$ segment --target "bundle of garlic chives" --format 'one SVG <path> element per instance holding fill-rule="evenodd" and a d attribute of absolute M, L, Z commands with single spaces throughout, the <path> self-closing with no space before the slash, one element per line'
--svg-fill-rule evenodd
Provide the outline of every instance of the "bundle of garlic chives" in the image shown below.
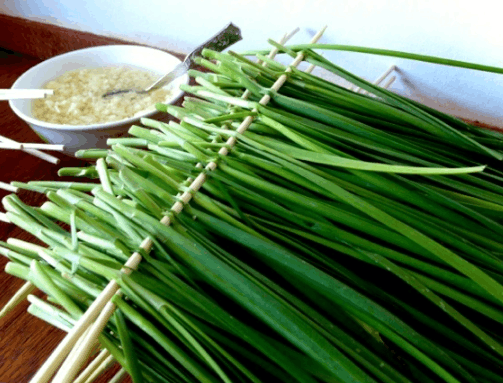
<path fill-rule="evenodd" d="M 55 382 L 64 382 L 72 379 L 86 360 L 89 354 L 90 347 L 97 336 L 103 329 L 115 309 L 114 303 L 110 300 L 113 294 L 120 296 L 117 283 L 111 282 L 96 301 L 93 310 L 89 309 L 66 339 L 62 342 L 58 348 L 32 379 L 32 383 L 44 382 L 52 375 L 57 364 L 62 360 L 76 338 L 85 331 L 87 325 L 90 330 L 76 352 L 78 359 L 72 359 L 68 358 L 55 378 Z M 172 213 L 179 214 L 190 201 L 194 193 L 196 193 L 206 180 L 203 172 L 194 180 L 189 187 L 174 204 L 170 209 Z M 135 252 L 128 260 L 121 271 L 126 274 L 137 268 L 142 259 L 139 252 Z M 230 137 L 226 144 L 218 153 L 223 156 L 228 155 L 228 150 L 234 146 L 236 142 L 235 137 Z M 140 249 L 144 252 L 149 252 L 154 244 L 148 236 L 141 244 Z M 243 134 L 254 119 L 248 118 L 238 127 L 237 131 Z M 271 89 L 276 92 L 286 80 L 286 74 L 275 82 Z M 98 159 L 100 177 L 102 181 L 107 178 L 107 173 L 102 162 Z M 304 57 L 300 52 L 289 67 L 297 67 Z M 169 215 L 164 215 L 159 223 L 170 226 L 171 221 Z M 324 32 L 326 26 L 314 36 L 311 43 L 317 42 Z M 217 162 L 210 162 L 205 168 L 209 171 L 215 170 Z M 265 105 L 269 102 L 270 97 L 266 95 L 260 100 L 260 104 Z M 285 37 L 285 41 L 297 32 L 295 31 Z M 112 187 L 107 187 L 107 192 L 113 195 Z M 91 326 L 94 317 L 97 321 Z M 99 309 L 103 309 L 98 317 Z M 273 58 L 274 51 L 269 55 Z M 287 68 L 287 72 L 292 70 Z M 109 183 L 108 179 L 105 184 Z"/>
<path fill-rule="evenodd" d="M 90 184 L 32 183 L 15 185 L 47 193 L 49 201 L 37 210 L 25 205 L 14 195 L 3 200 L 9 219 L 50 245 L 44 250 L 9 244 L 3 251 L 11 260 L 6 271 L 33 282 L 64 309 L 33 310 L 58 326 L 70 328 L 111 280 L 115 280 L 127 298 L 113 297 L 118 309 L 99 341 L 137 382 L 183 381 L 188 382 L 411 382 L 502 382 L 503 359 L 503 312 L 502 223 L 503 199 L 500 133 L 476 130 L 462 122 L 373 86 L 306 49 L 306 60 L 345 77 L 377 97 L 357 94 L 292 68 L 280 91 L 271 91 L 270 86 L 285 75 L 285 67 L 257 54 L 268 66 L 262 67 L 237 54 L 202 53 L 218 62 L 200 61 L 215 73 L 191 72 L 199 86 L 184 88 L 204 99 L 187 97 L 182 108 L 158 105 L 182 122 L 166 124 L 146 119 L 129 131 L 137 139 L 117 139 L 110 150 L 91 153 L 104 159 L 88 169 L 62 169 L 60 173 L 99 178 L 101 185 L 84 194 Z M 123 263 L 148 235 L 153 248 L 131 275 L 122 274 Z M 170 227 L 158 222 L 186 193 L 193 194 L 181 213 L 170 214 Z M 189 184 L 201 176 L 206 180 L 196 194 Z M 245 132 L 235 131 L 245 120 L 254 119 Z M 64 232 L 54 221 L 69 223 L 72 233 Z M 258 102 L 265 94 L 272 99 L 266 107 Z M 284 46 L 273 43 L 279 50 L 296 56 Z M 236 139 L 232 151 L 228 152 L 229 138 Z M 217 162 L 219 166 L 208 172 L 208 165 Z M 249 100 L 240 98 L 246 88 Z"/>

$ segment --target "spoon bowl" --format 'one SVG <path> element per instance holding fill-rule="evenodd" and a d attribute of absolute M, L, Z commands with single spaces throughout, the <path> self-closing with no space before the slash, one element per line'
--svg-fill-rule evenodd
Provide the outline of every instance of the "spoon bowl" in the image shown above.
<path fill-rule="evenodd" d="M 220 52 L 242 39 L 241 33 L 240 29 L 230 22 L 228 25 L 214 36 L 202 44 L 197 47 L 185 57 L 184 61 L 175 66 L 171 71 L 157 80 L 152 84 L 143 90 L 129 89 L 125 89 L 113 90 L 105 93 L 102 97 L 107 98 L 115 95 L 133 92 L 139 94 L 143 94 L 167 85 L 174 80 L 184 74 L 193 67 L 195 57 L 201 54 L 204 49 L 211 49 Z"/>

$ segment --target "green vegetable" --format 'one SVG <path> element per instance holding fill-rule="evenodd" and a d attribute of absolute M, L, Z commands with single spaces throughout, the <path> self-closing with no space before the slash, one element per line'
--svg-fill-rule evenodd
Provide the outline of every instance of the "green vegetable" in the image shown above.
<path fill-rule="evenodd" d="M 501 69 L 416 55 L 356 47 L 316 45 L 286 46 L 270 41 L 279 51 L 295 57 L 299 51 L 305 52 L 307 62 L 324 68 L 370 92 L 362 95 L 266 58 L 263 51 L 251 52 L 265 64 L 257 64 L 239 54 L 204 51 L 200 64 L 215 73 L 191 71 L 198 85 L 183 88 L 197 97 L 186 97 L 182 107 L 158 104 L 157 108 L 180 120 L 169 124 L 146 119 L 129 131 L 134 138 L 110 139 L 111 149 L 79 152 L 79 157 L 99 159 L 89 168 L 63 168 L 59 174 L 92 178 L 97 183 L 59 182 L 15 183 L 18 187 L 45 193 L 50 200 L 40 208 L 29 207 L 11 195 L 2 200 L 9 219 L 49 246 L 44 250 L 20 243 L 0 245 L 0 253 L 11 259 L 5 270 L 38 286 L 60 307 L 34 300 L 29 311 L 66 331 L 111 278 L 116 280 L 125 296 L 113 298 L 118 310 L 99 339 L 136 382 L 409 382 L 503 382 L 503 211 L 502 133 L 482 130 L 369 83 L 320 56 L 312 49 L 337 49 L 396 56 L 501 73 Z M 143 255 L 139 268 L 128 276 L 120 272 L 123 263 L 147 236 L 153 240 L 153 250 Z M 190 185 L 197 176 L 206 180 L 197 191 Z M 278 91 L 270 88 L 279 78 L 286 81 Z M 247 130 L 235 131 L 244 121 L 251 122 Z M 183 211 L 171 209 L 176 202 L 183 201 Z M 189 204 L 181 198 L 185 192 L 193 195 Z M 69 233 L 57 224 L 61 222 L 71 225 Z M 169 215 L 171 226 L 158 222 Z M 266 94 L 272 100 L 266 105 L 260 101 Z"/>

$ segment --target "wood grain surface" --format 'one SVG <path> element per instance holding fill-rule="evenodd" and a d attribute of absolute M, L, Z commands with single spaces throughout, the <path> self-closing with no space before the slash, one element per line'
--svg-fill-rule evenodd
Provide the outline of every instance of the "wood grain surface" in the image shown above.
<path fill-rule="evenodd" d="M 12 312 L 0 320 L 0 383 L 22 383 L 27 382 L 64 336 L 63 332 L 48 325 L 44 322 L 26 312 L 28 304 L 24 303 L 20 305 Z M 85 166 L 86 162 L 59 154 L 55 154 L 62 162 L 58 165 L 54 165 L 20 151 L 0 150 L 0 181 L 9 182 L 14 180 L 24 182 L 32 180 L 58 180 L 57 168 L 67 166 Z M 22 142 L 41 142 L 37 135 L 21 120 L 13 113 L 6 101 L 0 101 L 0 135 Z M 17 54 L 10 54 L 0 51 L 0 88 L 9 88 L 16 79 L 25 71 L 41 61 Z M 24 282 L 5 273 L 4 269 L 7 259 L 0 255 L 0 308 L 4 305 Z M 9 238 L 13 237 L 28 241 L 34 240 L 31 236 L 13 225 L 0 222 L 0 240 L 5 241 Z M 19 197 L 28 204 L 35 206 L 39 206 L 45 201 L 45 197 L 37 193 L 25 192 L 20 192 Z M 106 382 L 111 378 L 111 374 L 100 378 L 97 382 L 102 383 Z M 0 189 L 0 199 L 9 193 Z"/>

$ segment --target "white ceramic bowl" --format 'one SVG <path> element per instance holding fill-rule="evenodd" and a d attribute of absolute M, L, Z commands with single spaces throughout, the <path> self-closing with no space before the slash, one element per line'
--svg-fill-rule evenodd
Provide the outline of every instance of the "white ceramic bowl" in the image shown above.
<path fill-rule="evenodd" d="M 85 68 L 92 68 L 115 65 L 123 65 L 146 69 L 161 75 L 167 73 L 180 62 L 178 58 L 166 52 L 148 47 L 129 45 L 110 45 L 87 48 L 59 55 L 45 61 L 33 67 L 19 77 L 13 85 L 11 89 L 39 89 L 47 82 L 56 78 L 68 71 Z M 152 111 L 139 114 L 135 117 L 112 122 L 88 125 L 61 125 L 38 120 L 33 117 L 32 111 L 34 100 L 10 100 L 9 104 L 13 111 L 22 119 L 45 141 L 49 143 L 65 145 L 66 153 L 72 155 L 79 149 L 92 148 L 105 148 L 107 139 L 125 135 L 130 126 L 138 122 L 141 117 L 155 117 L 159 112 Z M 174 81 L 168 86 L 173 88 L 172 96 L 165 103 L 173 103 L 184 93 L 179 89 L 179 85 L 188 83 L 189 77 L 185 74 Z"/>

